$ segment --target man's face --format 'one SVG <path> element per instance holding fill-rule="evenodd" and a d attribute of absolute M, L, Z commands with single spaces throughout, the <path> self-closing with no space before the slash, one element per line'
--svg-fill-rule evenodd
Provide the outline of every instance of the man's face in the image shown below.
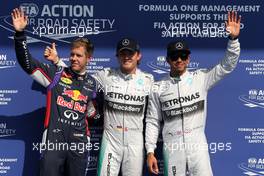
<path fill-rule="evenodd" d="M 120 65 L 121 70 L 125 72 L 126 73 L 130 74 L 134 72 L 135 71 L 137 67 L 137 63 L 138 63 L 141 57 L 141 54 L 138 52 L 136 52 L 129 50 L 124 49 L 124 50 L 119 51 L 117 54 L 117 55 Z"/>
<path fill-rule="evenodd" d="M 185 72 L 190 61 L 190 58 L 188 53 L 183 52 L 179 52 L 175 54 L 174 55 L 169 57 L 167 61 L 168 61 L 168 62 L 171 67 L 171 71 L 174 72 L 179 73 L 177 74 L 181 75 Z"/>
<path fill-rule="evenodd" d="M 70 58 L 71 66 L 72 70 L 78 73 L 81 73 L 85 71 L 86 70 L 86 66 L 89 61 L 91 57 L 91 56 L 87 54 L 84 47 L 80 46 L 81 47 L 72 48 L 71 51 Z"/>

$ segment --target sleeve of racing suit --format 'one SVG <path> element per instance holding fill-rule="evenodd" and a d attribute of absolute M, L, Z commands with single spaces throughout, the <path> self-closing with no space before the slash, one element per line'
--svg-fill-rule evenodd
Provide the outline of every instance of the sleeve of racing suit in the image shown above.
<path fill-rule="evenodd" d="M 103 105 L 104 101 L 103 92 L 96 92 L 96 98 L 93 100 L 91 104 L 88 104 L 88 110 L 87 115 L 90 126 L 97 126 L 102 127 L 103 125 L 104 116 L 103 115 Z"/>
<path fill-rule="evenodd" d="M 15 50 L 18 61 L 18 62 L 24 71 L 28 74 L 35 80 L 43 86 L 47 88 L 52 81 L 56 71 L 56 67 L 54 66 L 42 63 L 32 57 L 28 49 L 26 39 L 24 32 L 16 32 L 14 37 L 15 43 Z"/>
<path fill-rule="evenodd" d="M 205 78 L 205 89 L 208 90 L 214 86 L 212 85 L 214 85 L 226 75 L 232 72 L 236 66 L 237 64 L 240 53 L 240 44 L 238 40 L 238 39 L 234 40 L 229 40 L 228 42 L 227 49 L 225 55 L 225 56 L 220 62 L 220 63 L 206 73 Z"/>
<path fill-rule="evenodd" d="M 55 65 L 63 67 L 69 67 L 64 63 L 66 62 L 63 62 L 60 58 L 59 60 Z"/>
<path fill-rule="evenodd" d="M 99 71 L 98 71 L 94 74 L 92 76 L 96 81 L 96 100 L 95 98 L 96 110 L 97 112 L 94 120 L 93 123 L 94 126 L 103 126 L 104 122 L 104 87 L 105 81 L 104 77 L 106 76 L 106 70 L 104 69 Z"/>
<path fill-rule="evenodd" d="M 97 83 L 97 92 L 102 92 L 104 89 L 104 77 L 106 76 L 105 73 L 106 72 L 103 68 L 103 70 L 101 70 L 92 75 L 96 81 Z"/>
<path fill-rule="evenodd" d="M 96 109 L 94 104 L 93 101 L 89 101 L 87 107 L 87 117 L 89 118 L 93 118 L 96 114 Z"/>
<path fill-rule="evenodd" d="M 154 88 L 159 86 L 154 83 L 151 89 L 151 92 L 150 92 L 148 105 L 146 119 L 146 124 L 145 141 L 145 145 L 147 152 L 148 153 L 152 152 L 154 153 L 155 148 L 156 150 L 156 145 L 158 138 L 160 130 L 160 125 L 162 118 L 160 102 L 158 98 L 159 92 Z"/>

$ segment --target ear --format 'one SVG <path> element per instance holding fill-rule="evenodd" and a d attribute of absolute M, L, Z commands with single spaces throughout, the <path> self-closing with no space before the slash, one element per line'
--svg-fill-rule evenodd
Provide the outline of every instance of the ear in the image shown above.
<path fill-rule="evenodd" d="M 188 55 L 188 59 L 186 61 L 188 65 L 190 62 L 190 55 Z"/>
<path fill-rule="evenodd" d="M 86 58 L 88 63 L 89 61 L 90 63 L 90 61 L 92 58 L 93 57 L 89 54 L 87 54 Z"/>
<path fill-rule="evenodd" d="M 171 66 L 171 61 L 167 56 L 166 59 L 167 63 Z"/>
<path fill-rule="evenodd" d="M 140 52 L 138 54 L 137 61 L 140 61 L 142 56 Z"/>

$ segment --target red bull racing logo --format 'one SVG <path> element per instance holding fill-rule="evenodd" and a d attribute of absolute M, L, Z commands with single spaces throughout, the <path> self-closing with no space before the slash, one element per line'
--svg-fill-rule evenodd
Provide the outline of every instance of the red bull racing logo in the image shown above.
<path fill-rule="evenodd" d="M 65 95 L 71 98 L 72 100 L 77 101 L 82 101 L 86 103 L 87 103 L 88 98 L 89 97 L 82 94 L 81 93 L 79 90 L 67 90 L 65 89 L 62 95 Z"/>
<path fill-rule="evenodd" d="M 84 113 L 86 109 L 86 105 L 88 98 L 88 96 L 84 96 L 79 90 L 67 90 L 65 89 L 62 94 L 63 95 L 68 97 L 72 99 L 69 101 L 65 100 L 65 97 L 61 96 L 58 96 L 57 100 L 57 104 L 61 106 L 66 107 L 69 109 L 72 109 L 79 112 Z M 83 105 L 82 106 L 80 102 L 84 102 L 85 104 Z"/>

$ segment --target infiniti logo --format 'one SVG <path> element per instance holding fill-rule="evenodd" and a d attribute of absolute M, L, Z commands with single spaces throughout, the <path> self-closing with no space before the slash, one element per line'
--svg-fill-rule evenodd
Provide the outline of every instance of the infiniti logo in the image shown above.
<path fill-rule="evenodd" d="M 76 112 L 70 110 L 66 110 L 64 113 L 64 116 L 69 119 L 70 118 L 74 119 L 72 120 L 77 120 L 79 116 Z"/>

